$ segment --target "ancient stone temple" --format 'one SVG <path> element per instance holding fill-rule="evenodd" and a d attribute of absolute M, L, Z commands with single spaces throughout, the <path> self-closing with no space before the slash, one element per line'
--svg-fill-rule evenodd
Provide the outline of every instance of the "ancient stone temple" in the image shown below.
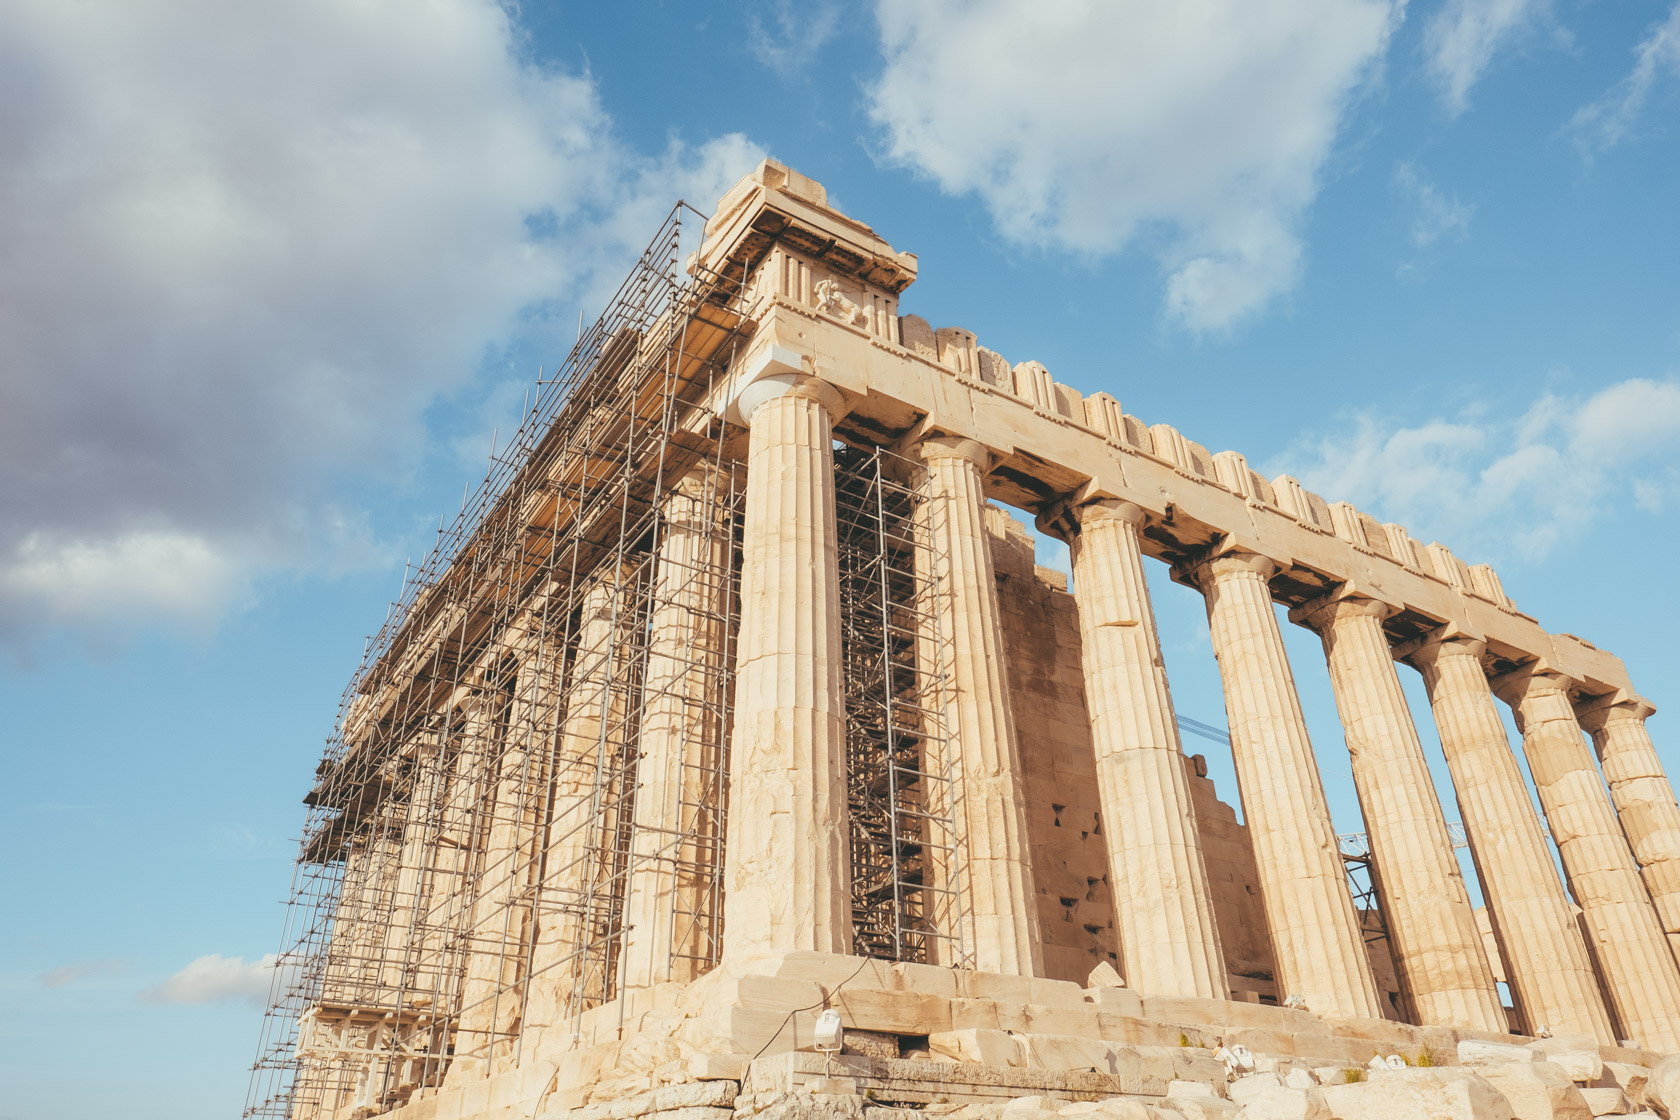
<path fill-rule="evenodd" d="M 1680 812 L 1644 725 L 1650 713 L 1615 656 L 1519 611 L 1493 571 L 1182 434 L 1059 383 L 1041 363 L 1008 360 L 961 327 L 935 329 L 900 306 L 918 262 L 831 205 L 815 181 L 767 161 L 702 216 L 680 205 L 568 361 L 537 385 L 522 425 L 372 641 L 311 787 L 285 942 L 245 1115 L 311 1120 L 728 1119 L 735 1114 L 1179 1117 L 1541 1117 L 1628 1113 L 1662 1098 L 1660 1058 L 1680 1049 Z M 1239 786 L 1226 804 L 1181 741 L 1147 583 L 1166 576 L 1204 595 Z M 1367 832 L 1353 847 L 1335 833 L 1282 637 L 1279 609 L 1321 637 Z M 1037 566 L 1025 519 L 1071 545 L 1073 578 Z M 1426 685 L 1434 727 L 1413 719 L 1400 679 L 1415 670 Z M 1443 810 L 1428 765 L 1442 751 L 1458 804 Z M 1467 842 L 1484 907 L 1475 908 L 1453 848 Z M 1499 705 L 1511 707 L 1522 741 L 1508 740 Z M 1369 874 L 1368 889 L 1350 890 L 1349 860 Z"/>

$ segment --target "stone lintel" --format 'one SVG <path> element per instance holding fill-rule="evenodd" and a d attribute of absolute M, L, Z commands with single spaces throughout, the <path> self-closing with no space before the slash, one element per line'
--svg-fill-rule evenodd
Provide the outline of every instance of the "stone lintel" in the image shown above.
<path fill-rule="evenodd" d="M 1042 512 L 1060 502 L 1106 496 L 1130 501 L 1149 512 L 1152 524 L 1144 542 L 1145 553 L 1178 565 L 1205 548 L 1224 542 L 1271 557 L 1281 567 L 1314 573 L 1317 580 L 1330 583 L 1351 581 L 1425 619 L 1454 622 L 1488 641 L 1490 655 L 1509 665 L 1540 658 L 1559 666 L 1594 696 L 1629 687 L 1625 669 L 1614 655 L 1566 634 L 1547 633 L 1535 620 L 1372 550 L 1359 548 L 1306 523 L 1282 508 L 1231 492 L 1221 483 L 1098 432 L 1076 418 L 1045 413 L 1005 389 L 956 374 L 932 358 L 811 311 L 776 303 L 764 311 L 754 343 L 772 333 L 781 345 L 809 356 L 809 369 L 846 391 L 855 413 L 846 422 L 892 442 L 921 422 L 946 434 L 972 438 L 992 449 L 998 458 L 988 475 L 988 495 L 1023 509 Z"/>

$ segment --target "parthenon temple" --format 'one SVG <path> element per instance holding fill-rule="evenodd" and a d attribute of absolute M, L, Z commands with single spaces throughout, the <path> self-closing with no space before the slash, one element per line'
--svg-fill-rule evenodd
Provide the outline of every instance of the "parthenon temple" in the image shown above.
<path fill-rule="evenodd" d="M 975 333 L 902 312 L 918 261 L 830 205 L 820 183 L 768 160 L 703 215 L 679 203 L 598 321 L 531 393 L 524 419 L 370 642 L 313 781 L 280 960 L 244 1115 L 292 1120 L 601 1120 L 840 1116 L 1068 1117 L 1584 1117 L 1661 1107 L 1661 1059 L 1680 1050 L 1680 810 L 1645 725 L 1652 712 L 1616 656 L 1521 612 L 1492 570 L 1223 452 L 985 347 Z M 1204 597 L 1238 786 L 1227 804 L 1181 740 L 1148 584 L 1166 577 Z M 1282 633 L 1285 620 L 1320 637 L 1365 832 L 1338 838 Z M 1030 527 L 1069 544 L 1072 578 L 1036 563 Z M 1401 678 L 1420 673 L 1434 729 L 1410 710 Z M 1443 760 L 1457 806 L 1438 797 L 1430 759 Z"/>

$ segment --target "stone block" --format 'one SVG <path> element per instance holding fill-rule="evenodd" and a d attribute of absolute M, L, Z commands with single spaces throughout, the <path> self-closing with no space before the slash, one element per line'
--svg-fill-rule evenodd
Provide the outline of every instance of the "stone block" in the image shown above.
<path fill-rule="evenodd" d="M 898 1034 L 922 1035 L 951 1029 L 949 1001 L 936 996 L 910 992 L 847 987 L 833 994 L 830 1003 L 839 1009 L 845 1027 Z"/>
<path fill-rule="evenodd" d="M 1680 1119 L 1680 1055 L 1672 1055 L 1661 1060 L 1651 1070 L 1644 1093 L 1644 1103 L 1664 1117 Z"/>
<path fill-rule="evenodd" d="M 1528 1044 L 1528 1048 L 1536 1052 L 1541 1058 L 1563 1069 L 1572 1080 L 1580 1084 L 1593 1084 L 1602 1076 L 1603 1068 L 1597 1040 L 1591 1035 L 1566 1035 L 1540 1039 Z"/>
<path fill-rule="evenodd" d="M 1524 1045 L 1475 1039 L 1464 1039 L 1457 1043 L 1456 1052 L 1460 1063 L 1469 1066 L 1477 1066 L 1514 1063 L 1525 1064 L 1540 1060 L 1540 1054 Z"/>
<path fill-rule="evenodd" d="M 1227 1073 L 1223 1063 L 1213 1058 L 1207 1051 L 1193 1047 L 1178 1047 L 1172 1059 L 1174 1079 L 1190 1083 L 1197 1083 L 1222 1086 L 1227 1081 Z"/>
<path fill-rule="evenodd" d="M 1101 1012 L 1141 1018 L 1143 1014 L 1143 1000 L 1134 990 L 1121 986 L 1092 987 L 1086 993 L 1087 1000 Z"/>
<path fill-rule="evenodd" d="M 962 986 L 966 995 L 971 998 L 990 999 L 1005 1005 L 1024 1005 L 1032 1002 L 1033 982 L 1030 978 L 983 972 L 968 973 Z"/>
<path fill-rule="evenodd" d="M 1295 1056 L 1297 1052 L 1295 1036 L 1289 1033 L 1255 1028 L 1241 1028 L 1224 1032 L 1223 1043 L 1230 1048 L 1241 1044 L 1257 1055 L 1280 1056 Z"/>
<path fill-rule="evenodd" d="M 1105 1073 L 1115 1072 L 1111 1067 L 1111 1051 L 1107 1044 L 1095 1038 L 1047 1034 L 1029 1033 L 1019 1037 L 1026 1063 L 1031 1068 L 1053 1071 L 1064 1071 L 1089 1069 Z"/>
<path fill-rule="evenodd" d="M 1603 1071 L 1599 1085 L 1614 1085 L 1624 1092 L 1631 1102 L 1638 1104 L 1643 1101 L 1645 1089 L 1651 1072 L 1650 1067 L 1611 1060 L 1606 1060 L 1603 1064 Z"/>
<path fill-rule="evenodd" d="M 1253 1028 L 1289 1032 L 1325 1029 L 1323 1022 L 1310 1013 L 1266 1005 L 1219 999 L 1207 999 L 1188 997 L 1150 997 L 1143 1000 L 1147 1017 L 1166 1022 L 1225 1028 Z"/>
<path fill-rule="evenodd" d="M 1070 1006 L 1053 1006 L 1033 1004 L 1023 1008 L 1028 1030 L 1034 1033 L 1082 1035 L 1094 1038 L 1100 1037 L 1100 1027 L 1097 1010 L 1093 1005 L 1083 1002 L 1083 990 L 1075 988 L 1080 994 L 1080 1001 Z"/>
<path fill-rule="evenodd" d="M 1578 1088 L 1562 1069 L 1548 1062 L 1538 1062 L 1526 1065 L 1510 1064 L 1479 1067 L 1477 1072 L 1496 1088 L 1508 1101 L 1517 1120 L 1591 1120 L 1592 1114 Z"/>
<path fill-rule="evenodd" d="M 1067 981 L 1038 978 L 1029 978 L 1029 1003 L 1051 1007 L 1068 1007 L 1077 1008 L 1085 1004 L 1085 990 L 1081 985 Z"/>
<path fill-rule="evenodd" d="M 1172 1109 L 1186 1120 L 1234 1120 L 1240 1113 L 1239 1107 L 1232 1102 L 1221 1098 L 1169 1099 Z"/>
<path fill-rule="evenodd" d="M 1581 1087 L 1580 1092 L 1593 1116 L 1616 1115 L 1624 1114 L 1631 1110 L 1631 1105 L 1627 1097 L 1618 1086 L 1608 1087 Z"/>
<path fill-rule="evenodd" d="M 695 1080 L 727 1080 L 738 1081 L 744 1076 L 748 1058 L 743 1054 L 728 1054 L 709 1052 L 698 1052 L 688 1057 L 688 1074 Z"/>
<path fill-rule="evenodd" d="M 957 974 L 953 969 L 910 962 L 900 962 L 893 965 L 891 970 L 895 988 L 951 999 L 959 997 L 961 992 Z"/>
<path fill-rule="evenodd" d="M 893 963 L 848 955 L 810 951 L 791 951 L 774 958 L 773 975 L 779 979 L 808 980 L 830 988 L 842 984 L 881 988 L 890 988 L 893 982 Z"/>
<path fill-rule="evenodd" d="M 460 1113 L 462 1117 L 474 1117 L 489 1111 L 491 1087 L 488 1081 L 478 1081 L 461 1086 L 460 1094 Z"/>
<path fill-rule="evenodd" d="M 740 978 L 736 984 L 735 997 L 741 1007 L 757 1010 L 764 1009 L 785 1011 L 820 1004 L 827 996 L 824 986 L 812 980 L 804 979 L 753 975 Z"/>
<path fill-rule="evenodd" d="M 1297 1089 L 1280 1086 L 1263 1091 L 1245 1103 L 1237 1114 L 1238 1120 L 1332 1120 L 1332 1115 L 1323 1095 L 1318 1089 Z"/>
<path fill-rule="evenodd" d="M 1363 1082 L 1324 1085 L 1320 1090 L 1335 1120 L 1513 1120 L 1512 1108 L 1504 1096 L 1472 1070 L 1448 1067 L 1386 1071 Z"/>
<path fill-rule="evenodd" d="M 1245 1106 L 1260 1095 L 1270 1090 L 1282 1088 L 1282 1080 L 1274 1073 L 1256 1073 L 1240 1077 L 1228 1085 L 1227 1094 L 1230 1099 L 1240 1105 Z"/>
<path fill-rule="evenodd" d="M 997 1004 L 990 999 L 957 998 L 950 1001 L 948 1010 L 950 1017 L 952 1030 L 977 1029 L 1000 1029 Z"/>
<path fill-rule="evenodd" d="M 1125 984 L 1118 971 L 1111 962 L 1103 961 L 1093 968 L 1087 978 L 1086 987 L 1090 989 L 1104 989 L 1123 988 Z"/>
<path fill-rule="evenodd" d="M 928 1034 L 928 1049 L 931 1054 L 961 1062 L 969 1062 L 1001 1067 L 1010 1067 L 1022 1064 L 1021 1051 L 1014 1038 L 1005 1032 L 994 1029 L 972 1029 L 935 1032 Z"/>
<path fill-rule="evenodd" d="M 732 1120 L 733 1109 L 696 1106 L 662 1110 L 644 1114 L 642 1120 Z"/>
<path fill-rule="evenodd" d="M 1099 1013 L 1097 1018 L 1099 1035 L 1107 1041 L 1133 1045 L 1177 1046 L 1181 1043 L 1194 1047 L 1204 1047 L 1209 1042 L 1217 1043 L 1217 1039 L 1204 1036 L 1202 1027 L 1184 1027 L 1131 1016 Z"/>

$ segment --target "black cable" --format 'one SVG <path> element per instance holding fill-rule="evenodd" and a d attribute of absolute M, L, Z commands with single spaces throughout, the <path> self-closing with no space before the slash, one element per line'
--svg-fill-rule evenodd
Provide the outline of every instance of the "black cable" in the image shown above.
<path fill-rule="evenodd" d="M 859 975 L 870 963 L 876 963 L 875 958 L 865 958 L 854 972 L 831 991 L 826 993 L 823 999 L 805 1007 L 790 1010 L 776 1030 L 750 1059 L 749 1063 L 756 1060 L 780 1034 L 797 1013 L 818 1008 L 829 1002 L 832 997 Z"/>

